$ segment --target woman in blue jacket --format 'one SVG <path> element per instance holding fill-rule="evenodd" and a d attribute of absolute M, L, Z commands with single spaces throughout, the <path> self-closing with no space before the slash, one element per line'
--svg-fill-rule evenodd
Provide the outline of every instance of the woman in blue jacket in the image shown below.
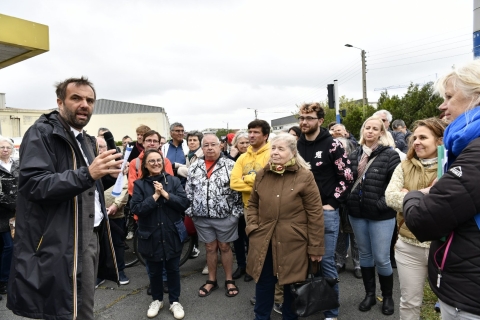
<path fill-rule="evenodd" d="M 178 178 L 171 176 L 164 171 L 164 164 L 162 155 L 156 150 L 148 150 L 145 154 L 141 167 L 142 178 L 135 181 L 131 205 L 132 211 L 138 215 L 138 228 L 137 232 L 138 242 L 138 250 L 144 257 L 148 266 L 153 300 L 149 307 L 147 314 L 149 318 L 155 317 L 163 306 L 163 285 L 162 272 L 164 265 L 167 272 L 169 294 L 170 310 L 176 319 L 182 319 L 185 311 L 179 302 L 180 288 L 179 262 L 182 249 L 182 244 L 174 222 L 182 221 L 182 214 L 188 207 L 190 203 Z"/>

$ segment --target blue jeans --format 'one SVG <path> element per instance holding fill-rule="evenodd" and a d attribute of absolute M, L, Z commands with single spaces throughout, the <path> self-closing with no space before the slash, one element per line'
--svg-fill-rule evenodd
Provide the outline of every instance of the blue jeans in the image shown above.
<path fill-rule="evenodd" d="M 335 251 L 337 243 L 340 221 L 339 209 L 333 210 L 324 210 L 324 236 L 325 254 L 322 259 L 322 263 L 323 275 L 330 278 L 338 278 L 336 267 L 335 258 Z M 338 317 L 339 312 L 338 308 L 330 310 L 324 312 L 325 318 L 333 318 Z M 337 283 L 334 287 L 334 289 L 337 294 L 337 301 L 339 298 L 339 287 Z"/>
<path fill-rule="evenodd" d="M 153 300 L 163 301 L 163 271 L 165 267 L 167 274 L 167 280 L 169 292 L 169 301 L 171 305 L 174 302 L 179 302 L 180 291 L 181 289 L 180 283 L 180 279 L 179 266 L 180 256 L 166 261 L 156 261 L 146 260 L 147 267 L 148 273 L 150 280 L 152 295 Z"/>
<path fill-rule="evenodd" d="M 395 223 L 395 218 L 378 221 L 348 216 L 356 238 L 359 251 L 360 261 L 361 267 L 376 267 L 378 274 L 385 276 L 390 276 L 393 272 L 390 260 L 390 246 Z"/>
<path fill-rule="evenodd" d="M 10 271 L 10 267 L 12 259 L 13 247 L 13 240 L 10 231 L 5 232 L 1 232 L 0 235 L 3 241 L 3 250 L 0 257 L 0 282 L 8 282 Z"/>
<path fill-rule="evenodd" d="M 255 316 L 255 320 L 270 320 L 270 316 L 273 308 L 275 291 L 275 286 L 277 282 L 277 278 L 273 273 L 273 264 L 272 249 L 270 245 L 266 256 L 261 274 L 255 288 L 256 298 L 256 302 L 254 308 Z M 289 285 L 284 285 L 284 291 L 283 289 L 284 299 L 282 310 L 282 320 L 297 320 L 298 316 L 292 312 L 291 307 L 293 300 Z"/>

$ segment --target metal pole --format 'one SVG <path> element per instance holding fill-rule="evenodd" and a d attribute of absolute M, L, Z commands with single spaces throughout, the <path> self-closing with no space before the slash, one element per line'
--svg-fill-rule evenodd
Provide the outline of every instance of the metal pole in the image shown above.
<path fill-rule="evenodd" d="M 335 104 L 336 120 L 337 123 L 341 123 L 340 116 L 339 108 L 340 108 L 339 102 L 338 87 L 338 81 L 336 80 L 334 80 L 334 100 Z"/>
<path fill-rule="evenodd" d="M 367 95 L 366 80 L 366 57 L 365 50 L 361 50 L 362 68 L 362 78 L 363 98 L 363 115 L 365 118 L 365 106 L 368 105 Z"/>

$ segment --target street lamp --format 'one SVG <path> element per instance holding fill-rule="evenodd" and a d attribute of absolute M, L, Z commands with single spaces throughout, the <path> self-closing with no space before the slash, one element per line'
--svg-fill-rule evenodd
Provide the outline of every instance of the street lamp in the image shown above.
<path fill-rule="evenodd" d="M 363 93 L 363 97 L 364 117 L 365 115 L 365 107 L 368 103 L 367 97 L 366 80 L 366 55 L 365 50 L 362 49 L 354 46 L 350 44 L 345 44 L 346 47 L 352 47 L 361 50 L 362 73 L 362 83 Z"/>
<path fill-rule="evenodd" d="M 257 116 L 258 110 L 254 108 L 246 108 L 249 109 L 254 110 L 255 114 L 255 119 L 257 119 Z"/>

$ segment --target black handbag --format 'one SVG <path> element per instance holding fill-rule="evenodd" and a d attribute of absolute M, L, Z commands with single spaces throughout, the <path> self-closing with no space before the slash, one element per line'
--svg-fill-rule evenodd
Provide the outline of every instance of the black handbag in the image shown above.
<path fill-rule="evenodd" d="M 337 295 L 334 289 L 334 285 L 339 282 L 339 278 L 328 278 L 321 276 L 313 276 L 317 273 L 314 271 L 320 267 L 321 272 L 321 263 L 313 262 L 309 259 L 309 272 L 305 281 L 296 283 L 290 285 L 290 289 L 293 296 L 292 311 L 300 317 L 307 317 L 318 312 L 334 309 L 339 307 L 339 302 L 337 298 Z"/>

